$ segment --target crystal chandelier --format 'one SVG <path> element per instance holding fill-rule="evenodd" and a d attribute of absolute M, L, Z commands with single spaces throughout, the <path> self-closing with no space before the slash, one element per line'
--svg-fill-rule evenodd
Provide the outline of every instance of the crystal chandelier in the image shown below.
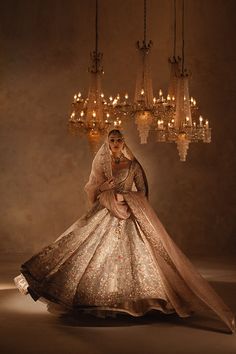
<path fill-rule="evenodd" d="M 140 139 L 140 143 L 143 144 L 147 143 L 147 139 L 150 131 L 155 126 L 157 119 L 161 114 L 162 110 L 163 102 L 161 96 L 157 100 L 154 96 L 153 91 L 153 86 L 151 74 L 150 63 L 150 56 L 152 44 L 152 41 L 147 42 L 147 35 L 146 37 L 147 29 L 147 13 L 146 0 L 144 0 L 144 34 L 142 44 L 138 41 L 136 45 L 138 52 L 138 70 L 136 80 L 135 92 L 134 99 L 134 103 L 130 105 L 130 109 L 127 113 L 132 117 L 133 117 L 136 124 Z"/>
<path fill-rule="evenodd" d="M 96 152 L 100 144 L 101 140 L 111 127 L 121 128 L 122 121 L 120 117 L 126 114 L 118 108 L 123 105 L 118 106 L 119 94 L 114 100 L 112 96 L 106 99 L 102 91 L 101 78 L 104 72 L 103 70 L 102 63 L 103 54 L 98 51 L 98 0 L 96 0 L 95 23 L 95 50 L 90 54 L 91 64 L 89 68 L 90 78 L 90 84 L 87 98 L 83 97 L 80 92 L 74 95 L 71 112 L 68 123 L 68 129 L 71 134 L 76 135 L 78 134 L 86 136 L 91 147 L 92 151 Z"/>
<path fill-rule="evenodd" d="M 204 121 L 201 114 L 196 122 L 198 108 L 197 107 L 195 98 L 189 96 L 189 81 L 188 83 L 189 76 L 187 71 L 185 68 L 185 50 L 184 27 L 184 0 L 182 0 L 182 60 L 181 71 L 179 67 L 180 58 L 176 58 L 175 51 L 176 53 L 176 0 L 174 0 L 175 15 L 174 38 L 174 53 L 173 58 L 169 60 L 171 69 L 170 70 L 170 79 L 167 98 L 163 100 L 163 115 L 161 119 L 158 119 L 156 130 L 157 130 L 157 142 L 175 142 L 180 156 L 180 161 L 186 161 L 187 151 L 191 142 L 203 141 L 205 143 L 211 143 L 211 130 L 208 119 Z"/>

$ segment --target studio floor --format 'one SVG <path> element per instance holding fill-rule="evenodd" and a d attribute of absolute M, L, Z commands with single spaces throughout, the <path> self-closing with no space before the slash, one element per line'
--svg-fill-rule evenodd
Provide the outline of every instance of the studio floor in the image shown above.
<path fill-rule="evenodd" d="M 202 354 L 223 354 L 236 353 L 236 334 L 229 334 L 224 324 L 215 317 L 196 316 L 192 318 L 182 319 L 175 315 L 163 315 L 158 312 L 137 318 L 121 315 L 116 318 L 99 319 L 89 315 L 84 315 L 80 318 L 74 319 L 68 316 L 59 316 L 48 312 L 46 306 L 40 302 L 34 302 L 30 297 L 20 294 L 15 287 L 12 279 L 19 273 L 20 264 L 29 257 L 17 256 L 3 256 L 0 265 L 0 354 L 78 354 L 151 354 L 174 353 L 189 354 L 193 353 Z M 225 259 L 218 257 L 209 259 L 203 258 L 191 258 L 192 262 L 200 272 L 210 283 L 232 310 L 236 314 L 236 259 L 229 258 Z"/>

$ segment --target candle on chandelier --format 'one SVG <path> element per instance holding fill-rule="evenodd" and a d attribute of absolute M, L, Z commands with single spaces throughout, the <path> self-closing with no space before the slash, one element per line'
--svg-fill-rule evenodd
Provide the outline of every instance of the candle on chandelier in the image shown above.
<path fill-rule="evenodd" d="M 126 92 L 125 97 L 126 101 L 128 98 L 128 94 Z"/>
<path fill-rule="evenodd" d="M 159 91 L 159 96 L 162 97 L 163 95 L 163 93 L 161 89 Z"/>
<path fill-rule="evenodd" d="M 141 94 L 143 97 L 144 93 L 144 89 L 141 90 Z"/>
<path fill-rule="evenodd" d="M 172 96 L 172 100 L 175 101 L 175 96 Z"/>
<path fill-rule="evenodd" d="M 83 117 L 84 115 L 84 111 L 81 111 L 80 116 Z"/>
<path fill-rule="evenodd" d="M 162 120 L 158 120 L 158 129 L 163 129 L 163 125 L 164 121 Z"/>
<path fill-rule="evenodd" d="M 156 101 L 156 97 L 153 98 L 153 102 L 155 105 Z"/>
<path fill-rule="evenodd" d="M 203 117 L 201 116 L 199 117 L 200 127 L 202 127 Z"/>
<path fill-rule="evenodd" d="M 170 95 L 168 93 L 167 97 L 167 101 L 170 101 L 171 99 Z"/>
<path fill-rule="evenodd" d="M 205 126 L 207 130 L 209 127 L 209 123 L 207 119 L 205 122 Z"/>

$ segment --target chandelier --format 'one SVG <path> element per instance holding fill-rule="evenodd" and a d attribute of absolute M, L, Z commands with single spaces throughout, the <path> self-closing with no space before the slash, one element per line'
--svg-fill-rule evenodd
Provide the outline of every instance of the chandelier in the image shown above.
<path fill-rule="evenodd" d="M 138 52 L 138 69 L 137 73 L 135 90 L 134 101 L 131 105 L 126 105 L 127 114 L 131 116 L 134 120 L 138 130 L 141 144 L 146 144 L 149 132 L 156 125 L 157 119 L 161 114 L 163 110 L 163 100 L 161 96 L 157 99 L 154 96 L 153 91 L 153 87 L 150 64 L 150 56 L 152 44 L 152 41 L 147 42 L 147 11 L 146 0 L 144 0 L 144 17 L 143 40 L 141 44 L 139 41 L 136 44 Z"/>
<path fill-rule="evenodd" d="M 120 129 L 122 122 L 121 117 L 127 114 L 119 108 L 123 108 L 124 104 L 119 105 L 118 102 L 120 98 L 118 94 L 114 99 L 111 95 L 107 100 L 105 97 L 102 90 L 101 78 L 104 73 L 102 63 L 103 54 L 98 49 L 98 0 L 96 0 L 95 23 L 95 50 L 90 55 L 91 63 L 88 70 L 90 74 L 90 84 L 87 97 L 82 96 L 81 92 L 74 95 L 71 111 L 68 122 L 68 129 L 71 134 L 86 136 L 91 147 L 92 151 L 96 152 L 100 144 L 101 140 L 108 131 L 110 129 L 114 127 Z"/>
<path fill-rule="evenodd" d="M 175 142 L 179 153 L 180 161 L 186 161 L 187 152 L 190 143 L 201 141 L 205 143 L 211 143 L 211 130 L 208 120 L 204 120 L 202 116 L 197 117 L 198 109 L 195 99 L 189 95 L 189 75 L 185 67 L 185 49 L 184 26 L 184 17 L 185 13 L 184 4 L 184 0 L 182 0 L 182 59 L 176 57 L 176 0 L 174 0 L 175 21 L 174 22 L 174 44 L 173 57 L 169 59 L 170 67 L 170 78 L 167 98 L 163 100 L 163 115 L 161 119 L 158 119 L 156 130 L 157 130 L 157 142 Z M 179 66 L 181 60 L 181 70 Z"/>

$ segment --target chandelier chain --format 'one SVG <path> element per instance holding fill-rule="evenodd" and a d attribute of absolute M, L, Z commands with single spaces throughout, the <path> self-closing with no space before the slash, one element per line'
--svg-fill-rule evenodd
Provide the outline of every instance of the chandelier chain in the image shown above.
<path fill-rule="evenodd" d="M 147 15 L 146 0 L 144 0 L 144 44 L 146 44 L 146 39 L 147 25 L 147 21 L 146 19 Z"/>
<path fill-rule="evenodd" d="M 186 1 L 182 0 L 182 74 L 184 74 L 185 64 L 185 2 Z"/>
<path fill-rule="evenodd" d="M 95 19 L 95 45 L 96 61 L 96 73 L 98 69 L 98 0 L 96 0 L 96 4 Z"/>
<path fill-rule="evenodd" d="M 173 51 L 173 55 L 175 59 L 176 56 L 176 31 L 177 27 L 176 18 L 176 0 L 174 0 L 174 36 Z"/>

